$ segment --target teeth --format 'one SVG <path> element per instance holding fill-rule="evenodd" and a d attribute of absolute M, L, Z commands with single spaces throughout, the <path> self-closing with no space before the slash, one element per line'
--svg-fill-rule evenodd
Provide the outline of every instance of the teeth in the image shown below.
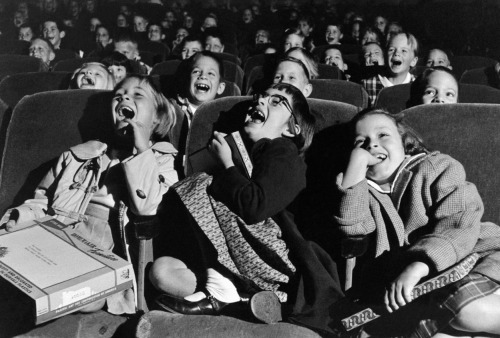
<path fill-rule="evenodd" d="M 261 112 L 259 110 L 255 110 L 249 113 L 250 117 L 252 120 L 252 122 L 259 123 L 261 123 L 265 121 L 265 115 Z"/>
<path fill-rule="evenodd" d="M 384 160 L 387 158 L 387 155 L 383 154 L 378 154 L 375 156 L 379 159 Z"/>
<path fill-rule="evenodd" d="M 205 84 L 203 84 L 199 83 L 201 84 L 196 84 L 196 89 L 203 91 L 207 91 L 209 90 L 209 86 Z"/>

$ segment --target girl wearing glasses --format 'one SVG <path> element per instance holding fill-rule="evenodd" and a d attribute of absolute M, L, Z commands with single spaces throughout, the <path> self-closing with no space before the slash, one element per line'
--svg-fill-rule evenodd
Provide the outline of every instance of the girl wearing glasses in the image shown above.
<path fill-rule="evenodd" d="M 329 308 L 342 296 L 335 267 L 328 255 L 315 244 L 304 240 L 295 224 L 289 207 L 306 185 L 306 166 L 302 156 L 311 143 L 315 120 L 309 109 L 306 98 L 297 88 L 289 84 L 280 83 L 273 85 L 261 94 L 255 95 L 244 124 L 242 135 L 252 146 L 249 152 L 253 163 L 253 170 L 249 179 L 234 166 L 231 150 L 222 133 L 215 132 L 208 148 L 225 169 L 212 176 L 202 173 L 188 177 L 174 188 L 183 206 L 174 207 L 188 209 L 190 216 L 175 221 L 183 229 L 169 229 L 169 235 L 183 233 L 177 240 L 175 257 L 159 257 L 153 265 L 149 276 L 153 284 L 162 294 L 156 300 L 158 305 L 167 311 L 192 315 L 234 315 L 234 310 L 250 306 L 253 315 L 259 320 L 269 323 L 285 320 L 303 325 L 323 333 L 335 334 Z"/>

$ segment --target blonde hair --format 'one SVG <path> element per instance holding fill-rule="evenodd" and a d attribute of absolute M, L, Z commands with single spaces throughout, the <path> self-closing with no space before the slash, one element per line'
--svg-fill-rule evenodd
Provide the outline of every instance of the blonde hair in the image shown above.
<path fill-rule="evenodd" d="M 128 76 L 116 85 L 115 89 L 113 90 L 113 94 L 119 90 L 124 82 L 130 79 L 134 79 L 138 80 L 141 86 L 149 88 L 153 95 L 154 101 L 154 105 L 159 122 L 158 123 L 153 131 L 152 139 L 156 142 L 164 139 L 172 129 L 176 122 L 176 117 L 175 110 L 173 106 L 158 88 L 150 76 L 133 74 Z"/>
<path fill-rule="evenodd" d="M 90 62 L 86 63 L 84 63 L 81 67 L 75 70 L 72 75 L 70 82 L 70 89 L 79 89 L 80 87 L 78 86 L 77 79 L 77 75 L 85 68 L 91 66 L 96 66 L 102 68 L 102 69 L 107 75 L 107 87 L 105 88 L 95 88 L 98 89 L 111 90 L 113 89 L 115 85 L 115 81 L 114 77 L 105 65 L 101 63 L 97 62 Z"/>

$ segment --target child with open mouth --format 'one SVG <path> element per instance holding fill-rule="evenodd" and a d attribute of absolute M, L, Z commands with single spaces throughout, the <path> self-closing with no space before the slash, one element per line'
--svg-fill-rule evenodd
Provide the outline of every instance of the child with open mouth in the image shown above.
<path fill-rule="evenodd" d="M 401 32 L 391 36 L 387 44 L 385 70 L 383 74 L 379 74 L 361 81 L 369 95 L 371 105 L 374 105 L 378 94 L 383 88 L 401 84 L 413 82 L 415 78 L 410 72 L 412 68 L 416 66 L 418 59 L 418 42 L 415 37 L 410 33 Z"/>
<path fill-rule="evenodd" d="M 110 72 L 105 65 L 97 62 L 90 62 L 82 65 L 79 69 L 75 70 L 71 79 L 71 84 L 70 88 L 77 89 L 93 89 L 112 90 L 115 84 L 115 80 L 113 76 Z"/>

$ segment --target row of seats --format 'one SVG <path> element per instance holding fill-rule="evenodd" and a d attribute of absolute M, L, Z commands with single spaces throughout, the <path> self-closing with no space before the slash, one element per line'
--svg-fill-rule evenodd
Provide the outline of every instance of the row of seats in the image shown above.
<path fill-rule="evenodd" d="M 110 91 L 88 90 L 59 90 L 26 96 L 16 105 L 8 124 L 0 174 L 0 211 L 4 211 L 8 206 L 20 203 L 32 194 L 35 186 L 51 164 L 50 161 L 71 146 L 86 140 L 98 138 L 103 139 L 106 134 L 110 132 L 111 120 L 109 109 L 111 95 Z M 470 180 L 477 184 L 486 204 L 486 219 L 500 221 L 499 212 L 497 207 L 500 197 L 496 187 L 500 187 L 500 176 L 496 173 L 500 160 L 498 149 L 500 137 L 496 129 L 500 120 L 500 105 L 492 104 L 467 104 L 461 103 L 448 105 L 424 105 L 406 109 L 403 112 L 410 125 L 422 133 L 429 146 L 457 157 L 465 165 Z M 233 112 L 244 111 L 237 105 L 250 103 L 249 97 L 230 96 L 213 101 L 201 106 L 193 121 L 186 150 L 188 156 L 187 175 L 202 169 L 193 167 L 189 160 L 189 156 L 204 147 L 211 136 L 215 125 L 227 131 L 241 123 L 241 119 Z M 319 130 L 347 121 L 362 108 L 346 103 L 316 99 L 308 99 L 311 108 L 318 117 Z M 7 109 L 7 105 L 0 101 L 0 111 Z M 324 144 L 325 149 L 336 146 L 332 144 Z M 172 140 L 173 144 L 178 144 L 178 140 Z"/>

